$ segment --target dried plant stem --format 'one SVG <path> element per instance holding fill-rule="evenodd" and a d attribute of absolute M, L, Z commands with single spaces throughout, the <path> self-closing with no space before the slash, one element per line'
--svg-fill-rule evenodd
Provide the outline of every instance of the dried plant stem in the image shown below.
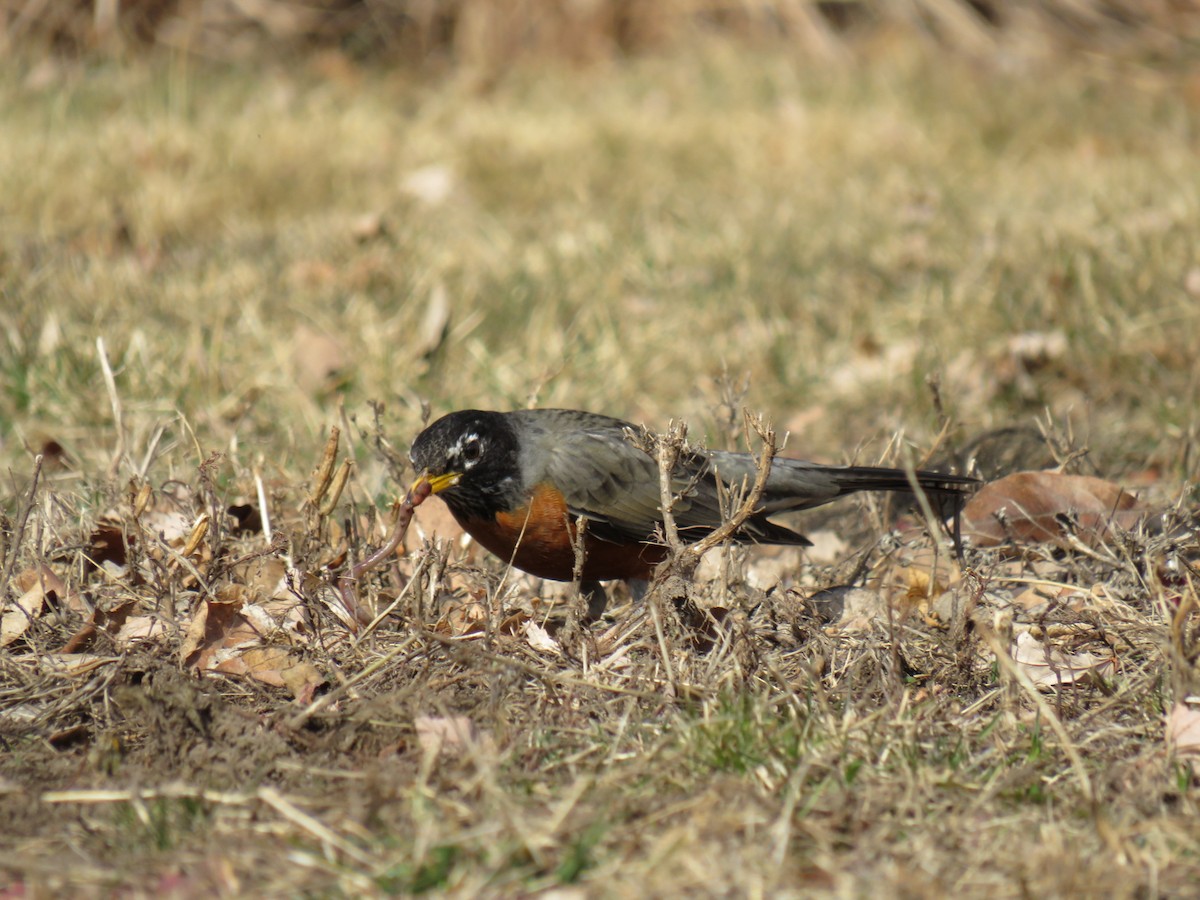
<path fill-rule="evenodd" d="M 116 476 L 125 454 L 125 433 L 122 406 L 117 389 L 113 372 L 110 365 L 103 337 L 97 337 L 96 344 L 100 365 L 108 394 L 114 419 L 114 425 L 116 432 L 116 444 L 108 472 L 108 477 L 112 478 Z"/>
<path fill-rule="evenodd" d="M 34 459 L 34 470 L 28 495 L 22 506 L 19 521 L 13 537 L 12 545 L 7 549 L 2 581 L 0 581 L 0 599 L 3 599 L 3 592 L 7 590 L 11 583 L 12 574 L 20 547 L 23 542 L 26 529 L 35 502 L 43 464 L 43 454 L 37 454 Z"/>
<path fill-rule="evenodd" d="M 415 510 L 431 493 L 430 485 L 422 480 L 409 492 L 400 505 L 392 531 L 384 545 L 353 566 L 338 580 L 338 590 L 344 605 L 354 622 L 367 626 L 371 620 L 367 611 L 363 609 L 356 596 L 356 585 L 363 575 L 381 565 L 390 558 L 401 544 L 410 524 Z"/>
<path fill-rule="evenodd" d="M 717 529 L 689 548 L 697 558 L 712 548 L 730 539 L 759 508 L 777 451 L 775 431 L 758 416 L 754 416 L 747 411 L 745 415 L 747 424 L 758 436 L 762 442 L 762 449 L 757 464 L 755 482 L 737 511 Z"/>

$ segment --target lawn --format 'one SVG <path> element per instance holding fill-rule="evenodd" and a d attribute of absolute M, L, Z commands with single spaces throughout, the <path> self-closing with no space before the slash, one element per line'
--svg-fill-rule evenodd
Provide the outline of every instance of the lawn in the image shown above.
<path fill-rule="evenodd" d="M 875 42 L 841 63 L 809 62 L 784 46 L 701 37 L 683 47 L 588 65 L 522 60 L 494 78 L 400 71 L 330 51 L 222 64 L 164 51 L 87 62 L 16 53 L 0 65 L 0 603 L 0 895 L 385 895 L 394 893 L 612 895 L 1181 896 L 1200 880 L 1195 736 L 1185 700 L 1196 688 L 1196 500 L 1200 316 L 1200 83 L 1191 69 L 1082 54 L 986 65 L 907 39 Z M 431 499 L 399 555 L 358 586 L 371 626 L 347 618 L 337 579 L 384 539 L 393 503 L 411 480 L 406 451 L 430 413 L 530 405 L 589 408 L 662 429 L 675 418 L 711 447 L 743 443 L 742 408 L 765 414 L 785 440 L 784 455 L 872 465 L 975 461 L 986 477 L 1051 465 L 1136 492 L 1146 522 L 1090 539 L 969 550 L 959 561 L 905 509 L 857 498 L 791 520 L 817 541 L 812 553 L 753 548 L 712 554 L 681 604 L 659 591 L 633 603 L 622 586 L 602 623 L 582 624 L 571 588 L 521 577 L 464 540 Z M 821 589 L 855 582 L 843 612 L 823 608 Z"/>

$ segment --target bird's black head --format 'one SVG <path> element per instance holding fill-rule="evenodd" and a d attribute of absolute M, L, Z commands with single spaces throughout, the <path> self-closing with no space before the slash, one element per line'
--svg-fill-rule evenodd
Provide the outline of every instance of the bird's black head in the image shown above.
<path fill-rule="evenodd" d="M 520 463 L 517 437 L 507 417 L 503 413 L 475 410 L 465 410 L 448 414 L 429 425 L 413 442 L 409 458 L 420 480 L 428 481 L 433 493 L 439 493 L 456 514 L 487 516 L 512 506 L 511 498 L 519 492 Z"/>

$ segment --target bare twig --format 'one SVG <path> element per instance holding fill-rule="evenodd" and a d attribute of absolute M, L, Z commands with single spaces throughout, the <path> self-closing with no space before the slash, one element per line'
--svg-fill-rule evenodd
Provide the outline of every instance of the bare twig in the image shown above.
<path fill-rule="evenodd" d="M 762 449 L 757 465 L 755 481 L 738 510 L 718 528 L 688 549 L 698 558 L 708 550 L 723 543 L 733 537 L 759 508 L 777 451 L 776 437 L 773 428 L 763 422 L 762 418 L 746 412 L 746 421 L 762 441 Z"/>
<path fill-rule="evenodd" d="M 665 540 L 673 555 L 683 552 L 683 545 L 679 537 L 673 511 L 675 500 L 673 486 L 675 469 L 686 443 L 687 431 L 686 423 L 678 423 L 672 420 L 668 425 L 668 432 L 657 440 L 657 458 L 659 471 L 660 505 Z"/>

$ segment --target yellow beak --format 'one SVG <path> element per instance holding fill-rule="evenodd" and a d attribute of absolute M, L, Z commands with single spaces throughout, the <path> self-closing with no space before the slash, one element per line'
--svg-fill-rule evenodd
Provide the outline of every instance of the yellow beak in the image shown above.
<path fill-rule="evenodd" d="M 421 474 L 414 482 L 410 489 L 410 493 L 414 491 L 422 482 L 429 484 L 432 493 L 436 494 L 458 483 L 462 476 L 462 473 L 447 473 L 431 477 L 427 471 Z"/>

